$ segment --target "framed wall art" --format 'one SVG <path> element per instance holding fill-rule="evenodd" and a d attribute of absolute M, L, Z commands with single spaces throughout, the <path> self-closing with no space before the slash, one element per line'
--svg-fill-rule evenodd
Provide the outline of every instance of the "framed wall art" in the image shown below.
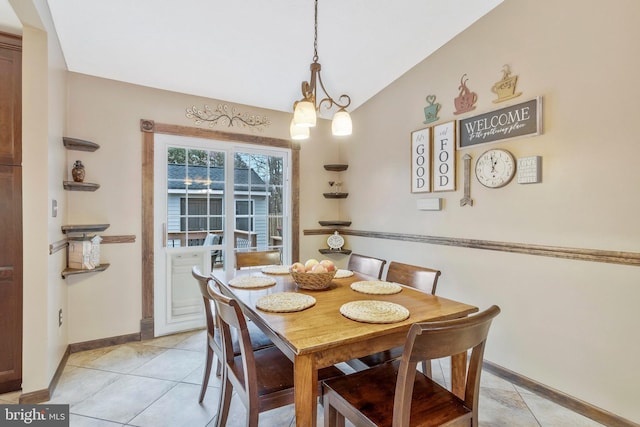
<path fill-rule="evenodd" d="M 433 131 L 433 191 L 454 191 L 456 188 L 455 176 L 456 178 L 455 168 L 456 146 L 455 121 L 449 122 L 434 126 Z"/>
<path fill-rule="evenodd" d="M 411 192 L 416 193 L 431 192 L 431 128 L 426 128 L 411 132 Z"/>
<path fill-rule="evenodd" d="M 531 100 L 497 110 L 464 119 L 458 120 L 458 149 L 463 149 L 477 145 L 502 141 L 521 137 L 534 136 L 542 134 L 542 98 L 538 97 Z"/>

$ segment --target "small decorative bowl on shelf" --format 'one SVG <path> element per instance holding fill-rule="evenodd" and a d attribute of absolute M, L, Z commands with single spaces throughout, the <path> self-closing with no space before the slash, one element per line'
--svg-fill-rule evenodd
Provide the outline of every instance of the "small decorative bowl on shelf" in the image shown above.
<path fill-rule="evenodd" d="M 307 290 L 323 290 L 328 289 L 336 273 L 335 269 L 334 271 L 324 273 L 302 272 L 291 271 L 291 276 L 299 288 Z"/>

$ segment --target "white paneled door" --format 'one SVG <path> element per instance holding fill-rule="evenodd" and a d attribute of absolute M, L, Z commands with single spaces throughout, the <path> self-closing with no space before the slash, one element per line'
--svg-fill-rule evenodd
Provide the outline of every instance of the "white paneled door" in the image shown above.
<path fill-rule="evenodd" d="M 165 335 L 204 326 L 202 298 L 190 271 L 195 264 L 206 275 L 213 269 L 234 269 L 234 251 L 264 250 L 276 248 L 281 250 L 283 262 L 289 262 L 290 252 L 289 178 L 288 174 L 289 150 L 257 150 L 250 145 L 157 134 L 155 141 L 154 180 L 154 300 L 155 336 Z"/>

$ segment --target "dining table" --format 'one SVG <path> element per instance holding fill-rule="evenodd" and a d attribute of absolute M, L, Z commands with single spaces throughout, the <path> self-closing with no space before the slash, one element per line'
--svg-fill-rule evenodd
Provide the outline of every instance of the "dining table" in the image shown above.
<path fill-rule="evenodd" d="M 415 323 L 460 318 L 478 311 L 477 307 L 420 291 L 409 286 L 400 285 L 402 289 L 398 293 L 378 295 L 354 291 L 350 285 L 356 282 L 371 282 L 373 278 L 356 273 L 348 277 L 334 278 L 327 289 L 319 290 L 301 289 L 295 282 L 290 274 L 268 274 L 266 269 L 259 267 L 232 271 L 215 270 L 211 273 L 220 283 L 223 293 L 238 300 L 246 316 L 255 323 L 294 364 L 294 398 L 296 427 L 316 427 L 318 388 L 318 370 L 336 364 L 404 345 L 410 326 Z M 374 323 L 353 320 L 340 313 L 342 305 L 355 301 L 380 301 L 394 303 L 407 309 L 409 313 L 408 318 L 390 323 Z M 263 297 L 284 292 L 299 293 L 312 296 L 315 301 L 313 305 L 300 311 L 286 312 L 265 311 L 255 305 Z M 466 353 L 452 357 L 452 391 L 462 397 L 466 372 Z M 235 287 L 229 284 L 245 276 L 273 278 L 274 284 L 257 288 Z"/>

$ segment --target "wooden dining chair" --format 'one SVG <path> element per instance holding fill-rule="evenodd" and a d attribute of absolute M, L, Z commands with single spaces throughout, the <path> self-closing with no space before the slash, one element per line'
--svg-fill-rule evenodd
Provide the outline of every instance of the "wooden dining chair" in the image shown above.
<path fill-rule="evenodd" d="M 408 334 L 401 359 L 323 382 L 325 427 L 345 426 L 345 416 L 357 427 L 387 426 L 392 427 L 427 427 L 460 425 L 478 427 L 478 404 L 481 374 L 485 344 L 492 320 L 501 310 L 495 305 L 480 313 L 466 318 L 413 324 Z M 471 349 L 463 396 L 457 396 L 417 370 L 417 364 L 420 360 L 441 358 L 466 352 Z"/>
<path fill-rule="evenodd" d="M 434 295 L 436 291 L 438 280 L 441 274 L 439 270 L 392 261 L 389 265 L 385 279 L 386 281 L 398 283 L 409 286 Z M 392 349 L 365 356 L 353 361 L 349 361 L 349 365 L 356 369 L 369 368 L 389 361 L 401 357 L 403 351 L 403 347 L 397 347 Z M 423 373 L 430 377 L 432 376 L 431 363 L 429 360 L 424 360 L 421 364 Z"/>
<path fill-rule="evenodd" d="M 252 267 L 272 265 L 278 265 L 282 264 L 281 259 L 281 254 L 279 250 L 269 250 L 265 251 L 236 252 L 235 256 L 236 262 L 236 268 L 239 269 L 248 267 Z"/>
<path fill-rule="evenodd" d="M 237 301 L 219 293 L 220 284 L 214 277 L 212 284 L 208 288 L 220 320 L 220 327 L 223 343 L 223 369 L 222 382 L 216 427 L 224 427 L 227 422 L 232 394 L 234 391 L 247 409 L 247 427 L 258 427 L 259 413 L 294 403 L 294 364 L 276 347 L 271 347 L 260 350 L 253 350 L 246 320 Z M 318 375 L 319 381 L 345 375 L 337 368 L 332 366 L 319 370 Z M 240 346 L 240 355 L 232 351 L 232 336 L 237 336 Z M 321 382 L 317 385 L 321 394 Z"/>
<path fill-rule="evenodd" d="M 214 279 L 203 275 L 195 265 L 192 269 L 192 276 L 196 279 L 203 298 L 205 312 L 207 331 L 207 340 L 205 368 L 203 376 L 201 391 L 198 402 L 202 402 L 206 393 L 214 356 L 218 359 L 216 375 L 220 377 L 221 367 L 221 362 L 223 358 L 222 343 L 221 337 L 215 313 L 214 304 L 208 290 L 208 285 Z M 254 349 L 261 349 L 274 346 L 273 342 L 257 327 L 251 323 L 249 329 L 249 333 L 251 337 L 251 343 Z M 236 338 L 233 343 L 235 354 L 240 354 L 239 344 Z"/>
<path fill-rule="evenodd" d="M 356 272 L 369 276 L 375 279 L 381 279 L 383 270 L 386 260 L 385 260 L 363 255 L 352 253 L 348 262 L 347 269 Z"/>
<path fill-rule="evenodd" d="M 435 295 L 439 278 L 441 275 L 441 271 L 425 267 L 418 266 L 392 261 L 389 265 L 385 279 L 386 281 L 400 283 L 420 290 Z"/>

